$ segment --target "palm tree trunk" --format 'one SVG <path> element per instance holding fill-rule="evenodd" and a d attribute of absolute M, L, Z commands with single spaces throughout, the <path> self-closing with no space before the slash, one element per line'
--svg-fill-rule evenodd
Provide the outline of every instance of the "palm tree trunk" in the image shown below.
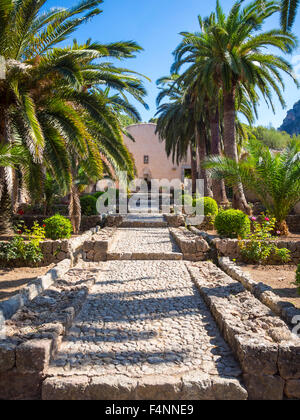
<path fill-rule="evenodd" d="M 78 190 L 76 186 L 73 181 L 71 188 L 70 196 L 69 213 L 70 218 L 73 228 L 73 233 L 78 234 L 80 230 L 81 220 L 81 208 L 79 194 Z"/>
<path fill-rule="evenodd" d="M 236 140 L 235 131 L 236 110 L 235 109 L 235 88 L 233 88 L 231 92 L 226 92 L 224 88 L 224 145 L 225 155 L 230 158 L 237 162 L 238 162 L 238 156 Z M 247 202 L 245 197 L 242 183 L 239 183 L 233 187 L 233 199 L 232 203 L 233 207 L 239 209 L 243 211 L 247 214 L 251 214 L 251 210 Z"/>
<path fill-rule="evenodd" d="M 219 112 L 217 108 L 216 110 L 210 113 L 210 118 L 211 140 L 211 149 L 212 155 L 220 156 L 221 154 L 220 128 L 219 127 Z M 225 206 L 228 205 L 228 199 L 226 194 L 225 183 L 223 179 L 221 180 L 212 179 L 212 185 L 213 195 L 214 199 L 219 203 L 217 204 Z"/>
<path fill-rule="evenodd" d="M 198 148 L 199 161 L 200 169 L 199 168 L 200 179 L 203 179 L 204 183 L 204 196 L 207 197 L 212 197 L 212 192 L 210 188 L 210 180 L 208 176 L 208 172 L 203 167 L 202 163 L 204 162 L 207 157 L 206 136 L 204 123 L 199 125 L 197 122 L 195 125 L 195 135 L 196 141 Z M 202 137 L 200 133 L 204 134 L 202 135 Z"/>
<path fill-rule="evenodd" d="M 195 149 L 193 144 L 192 141 L 190 145 L 191 163 L 191 168 L 192 186 L 192 194 L 195 194 L 196 192 L 197 171 L 197 162 Z"/>
<path fill-rule="evenodd" d="M 13 232 L 12 221 L 12 208 L 11 197 L 9 189 L 8 177 L 7 168 L 0 167 L 0 234 L 9 234 Z M 0 109 L 0 144 L 6 144 L 8 140 L 7 137 L 6 124 L 6 120 L 5 111 Z"/>

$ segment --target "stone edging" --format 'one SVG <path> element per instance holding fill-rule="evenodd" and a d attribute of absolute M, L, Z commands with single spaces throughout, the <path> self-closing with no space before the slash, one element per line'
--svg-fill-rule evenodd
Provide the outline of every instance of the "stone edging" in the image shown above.
<path fill-rule="evenodd" d="M 300 316 L 300 310 L 295 307 L 292 303 L 282 301 L 279 296 L 274 293 L 272 287 L 268 286 L 263 283 L 259 283 L 253 280 L 250 273 L 246 273 L 242 270 L 232 261 L 227 257 L 219 257 L 218 259 L 219 265 L 225 272 L 233 278 L 238 281 L 257 298 L 263 303 L 267 306 L 275 313 L 281 317 L 288 323 L 293 326 L 293 318 L 296 316 Z"/>
<path fill-rule="evenodd" d="M 45 275 L 38 277 L 20 291 L 20 292 L 9 299 L 4 301 L 0 303 L 0 318 L 2 313 L 3 319 L 8 319 L 12 317 L 16 312 L 30 301 L 42 293 L 52 285 L 57 279 L 61 277 L 70 269 L 71 265 L 71 259 L 65 259 L 57 264 L 56 266 L 47 271 Z"/>
<path fill-rule="evenodd" d="M 75 317 L 80 311 L 90 289 L 96 280 L 96 276 L 92 277 L 89 269 L 86 275 L 79 273 L 75 279 L 77 269 L 73 269 L 74 273 L 67 274 L 62 280 L 59 279 L 40 296 L 38 296 L 23 307 L 9 320 L 5 323 L 7 335 L 6 339 L 0 340 L 0 391 L 1 399 L 14 400 L 40 399 L 42 384 L 47 376 L 47 372 L 51 359 L 56 353 L 67 331 L 71 326 Z M 55 311 L 50 310 L 55 307 Z"/>
<path fill-rule="evenodd" d="M 265 305 L 255 298 L 253 294 L 246 290 L 241 283 L 233 279 L 212 263 L 208 262 L 202 263 L 190 263 L 186 263 L 191 276 L 214 317 L 225 339 L 230 346 L 241 366 L 243 373 L 243 379 L 251 400 L 281 400 L 285 397 L 293 399 L 300 399 L 300 339 L 290 331 L 286 324 Z"/>
<path fill-rule="evenodd" d="M 194 261 L 202 261 L 206 259 L 210 248 L 207 242 L 202 238 L 196 235 L 184 227 L 180 227 L 178 228 L 169 228 L 170 232 L 181 251 L 185 260 Z"/>
<path fill-rule="evenodd" d="M 92 377 L 85 376 L 65 377 L 49 377 L 43 382 L 42 391 L 42 399 L 45 400 L 153 400 L 247 400 L 247 392 L 236 378 L 231 378 L 211 377 L 203 372 L 193 371 L 179 376 L 170 376 L 164 375 L 146 376 L 142 379 L 135 379 L 122 375 L 114 376 L 110 375 L 106 376 Z"/>
<path fill-rule="evenodd" d="M 0 302 L 0 319 L 9 319 L 21 308 L 51 286 L 55 281 L 61 277 L 71 268 L 81 252 L 85 242 L 98 232 L 100 228 L 96 227 L 85 232 L 78 237 L 72 238 L 68 241 L 68 252 L 64 256 L 65 258 L 60 261 L 44 275 L 38 277 L 23 288 L 20 292 L 9 299 L 2 302 Z M 52 244 L 58 244 L 64 241 L 51 241 Z M 50 241 L 46 241 L 43 243 L 48 243 Z"/>

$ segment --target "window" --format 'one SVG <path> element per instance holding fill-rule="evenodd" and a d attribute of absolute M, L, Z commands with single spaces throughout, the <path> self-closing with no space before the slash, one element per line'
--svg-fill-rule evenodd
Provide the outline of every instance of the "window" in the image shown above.
<path fill-rule="evenodd" d="M 148 155 L 144 155 L 144 164 L 149 164 L 149 156 Z"/>

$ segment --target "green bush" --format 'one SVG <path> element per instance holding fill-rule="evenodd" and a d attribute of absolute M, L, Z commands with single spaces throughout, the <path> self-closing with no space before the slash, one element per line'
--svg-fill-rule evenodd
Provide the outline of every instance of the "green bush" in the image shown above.
<path fill-rule="evenodd" d="M 243 238 L 250 233 L 250 220 L 248 216 L 244 213 L 242 211 L 233 209 L 223 211 L 219 212 L 215 219 L 215 227 L 219 235 L 226 237 L 232 238 L 236 238 L 238 237 Z"/>
<path fill-rule="evenodd" d="M 218 205 L 216 201 L 213 198 L 209 197 L 202 197 L 193 200 L 193 205 L 195 208 L 198 203 L 201 204 L 203 203 L 204 209 L 204 215 L 207 216 L 216 216 L 218 213 Z"/>
<path fill-rule="evenodd" d="M 246 240 L 239 240 L 239 246 L 243 260 L 247 263 L 266 263 L 271 261 L 275 263 L 287 263 L 290 259 L 290 251 L 286 248 L 278 248 L 271 233 L 275 230 L 276 218 L 270 218 L 263 215 L 261 223 L 257 222 L 255 217 L 252 218 L 253 224 L 252 232 L 246 235 Z"/>
<path fill-rule="evenodd" d="M 65 218 L 65 217 L 58 214 L 44 220 L 46 237 L 53 240 L 69 238 L 71 237 L 72 229 L 72 225 L 69 219 Z"/>
<path fill-rule="evenodd" d="M 97 199 L 105 193 L 104 191 L 99 191 L 95 193 L 93 193 L 93 197 L 95 197 Z"/>
<path fill-rule="evenodd" d="M 81 209 L 82 215 L 87 216 L 96 215 L 97 213 L 96 205 L 98 197 L 95 197 L 95 195 L 84 195 L 86 196 L 81 196 L 80 199 Z"/>

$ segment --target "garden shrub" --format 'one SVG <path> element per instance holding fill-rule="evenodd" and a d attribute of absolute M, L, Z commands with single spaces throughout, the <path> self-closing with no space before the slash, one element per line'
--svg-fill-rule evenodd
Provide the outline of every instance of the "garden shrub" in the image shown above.
<path fill-rule="evenodd" d="M 248 216 L 240 210 L 230 209 L 228 210 L 220 211 L 217 215 L 215 219 L 215 227 L 219 235 L 230 238 L 243 238 L 250 233 L 250 221 Z"/>
<path fill-rule="evenodd" d="M 93 197 L 95 197 L 97 199 L 105 193 L 105 191 L 98 191 L 95 193 L 93 193 Z"/>
<path fill-rule="evenodd" d="M 207 216 L 216 216 L 218 213 L 218 205 L 216 201 L 213 198 L 209 197 L 202 197 L 193 200 L 193 205 L 195 208 L 198 203 L 201 204 L 203 203 L 204 209 L 204 215 Z"/>
<path fill-rule="evenodd" d="M 40 227 L 38 223 L 34 222 L 33 228 L 29 229 L 22 224 L 25 222 L 21 222 L 17 227 L 17 232 L 13 239 L 8 242 L 4 242 L 0 243 L 0 259 L 7 261 L 11 261 L 18 260 L 25 262 L 31 262 L 35 263 L 40 262 L 43 258 L 43 254 L 39 245 L 42 240 L 45 239 L 45 232 L 44 227 Z"/>
<path fill-rule="evenodd" d="M 276 219 L 267 217 L 263 215 L 261 223 L 257 222 L 255 217 L 252 218 L 253 226 L 252 233 L 248 234 L 244 240 L 239 242 L 242 257 L 245 262 L 252 263 L 265 263 L 269 260 L 275 263 L 287 263 L 290 259 L 290 251 L 285 248 L 278 248 L 271 233 L 275 230 Z"/>
<path fill-rule="evenodd" d="M 95 195 L 85 195 L 80 197 L 81 211 L 83 216 L 89 216 L 96 215 L 97 213 L 96 205 L 97 201 L 97 197 L 96 199 Z"/>
<path fill-rule="evenodd" d="M 72 225 L 70 221 L 70 220 L 65 217 L 58 214 L 44 220 L 46 237 L 53 240 L 69 238 L 71 237 L 72 229 Z"/>

